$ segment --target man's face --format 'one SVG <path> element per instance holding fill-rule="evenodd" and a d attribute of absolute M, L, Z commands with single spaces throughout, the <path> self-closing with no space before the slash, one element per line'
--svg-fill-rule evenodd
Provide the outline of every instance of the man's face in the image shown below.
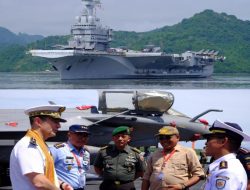
<path fill-rule="evenodd" d="M 71 132 L 71 130 L 68 134 L 68 138 L 71 144 L 77 148 L 81 148 L 85 145 L 87 144 L 88 138 L 88 133 L 82 132 Z"/>
<path fill-rule="evenodd" d="M 176 146 L 179 141 L 179 135 L 159 135 L 159 137 L 158 138 L 160 143 L 165 151 L 171 150 Z"/>
<path fill-rule="evenodd" d="M 112 140 L 113 140 L 115 144 L 118 149 L 122 149 L 127 145 L 130 140 L 130 136 L 126 134 L 118 134 L 114 136 L 113 135 Z"/>
<path fill-rule="evenodd" d="M 61 126 L 59 120 L 55 119 L 51 117 L 47 117 L 41 122 L 41 126 L 40 127 L 45 140 L 48 138 L 56 136 L 56 134 L 58 131 L 58 130 Z"/>
<path fill-rule="evenodd" d="M 217 153 L 221 148 L 222 144 L 221 141 L 223 138 L 216 135 L 209 135 L 207 138 L 207 140 L 205 144 L 206 145 L 205 150 L 207 156 L 213 156 L 213 157 L 217 155 Z"/>

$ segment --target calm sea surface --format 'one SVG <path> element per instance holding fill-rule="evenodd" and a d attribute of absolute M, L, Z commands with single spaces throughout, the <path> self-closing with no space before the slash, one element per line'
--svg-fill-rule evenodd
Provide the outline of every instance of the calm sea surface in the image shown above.
<path fill-rule="evenodd" d="M 121 79 L 113 80 L 61 80 L 58 72 L 22 73 L 5 73 L 1 72 L 0 75 L 0 89 L 250 89 L 250 75 L 228 75 L 224 76 L 220 75 L 213 75 L 211 78 L 201 79 L 141 79 L 119 80 Z"/>

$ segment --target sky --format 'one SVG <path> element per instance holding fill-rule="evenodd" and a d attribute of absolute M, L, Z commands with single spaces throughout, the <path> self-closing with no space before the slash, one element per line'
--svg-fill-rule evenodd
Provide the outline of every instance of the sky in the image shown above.
<path fill-rule="evenodd" d="M 101 0 L 102 6 L 97 10 L 102 22 L 104 26 L 108 26 L 115 30 L 120 30 L 142 32 L 162 27 L 167 25 L 171 26 L 178 23 L 183 19 L 192 17 L 194 14 L 199 13 L 207 9 L 211 9 L 219 13 L 223 12 L 228 14 L 233 15 L 242 20 L 250 20 L 250 0 L 166 0 Z M 0 26 L 6 28 L 15 33 L 19 33 L 38 34 L 46 36 L 51 35 L 66 35 L 70 33 L 70 26 L 74 23 L 76 15 L 78 16 L 82 8 L 81 0 L 0 0 Z"/>

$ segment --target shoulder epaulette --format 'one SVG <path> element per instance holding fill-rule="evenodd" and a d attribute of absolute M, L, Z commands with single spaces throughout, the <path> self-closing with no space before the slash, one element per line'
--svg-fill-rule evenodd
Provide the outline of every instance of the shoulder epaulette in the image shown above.
<path fill-rule="evenodd" d="M 58 143 L 53 146 L 56 148 L 56 149 L 64 147 L 66 145 L 63 143 Z"/>
<path fill-rule="evenodd" d="M 140 150 L 134 147 L 131 147 L 131 150 L 135 151 L 136 153 L 140 154 L 142 152 Z"/>
<path fill-rule="evenodd" d="M 219 169 L 224 169 L 228 168 L 228 165 L 227 161 L 221 161 L 219 165 Z"/>
<path fill-rule="evenodd" d="M 37 146 L 37 143 L 35 138 L 31 137 L 30 142 L 31 145 Z"/>
<path fill-rule="evenodd" d="M 103 146 L 105 147 L 101 147 L 100 150 L 103 150 L 108 148 L 108 146 Z"/>
<path fill-rule="evenodd" d="M 245 154 L 249 154 L 250 152 L 250 150 L 249 150 L 245 148 L 242 147 L 238 150 L 242 153 Z"/>
<path fill-rule="evenodd" d="M 90 152 L 89 149 L 85 146 L 84 145 L 84 150 L 87 150 L 85 151 Z"/>

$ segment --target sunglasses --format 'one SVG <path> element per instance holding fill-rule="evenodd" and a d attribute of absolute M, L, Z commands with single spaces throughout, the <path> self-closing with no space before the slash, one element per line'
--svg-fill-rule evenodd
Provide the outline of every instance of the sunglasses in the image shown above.
<path fill-rule="evenodd" d="M 167 140 L 171 139 L 173 135 L 161 135 L 157 138 L 160 140 Z"/>
<path fill-rule="evenodd" d="M 210 135 L 206 137 L 206 140 L 209 141 L 213 139 L 223 139 L 226 137 L 223 135 Z"/>

